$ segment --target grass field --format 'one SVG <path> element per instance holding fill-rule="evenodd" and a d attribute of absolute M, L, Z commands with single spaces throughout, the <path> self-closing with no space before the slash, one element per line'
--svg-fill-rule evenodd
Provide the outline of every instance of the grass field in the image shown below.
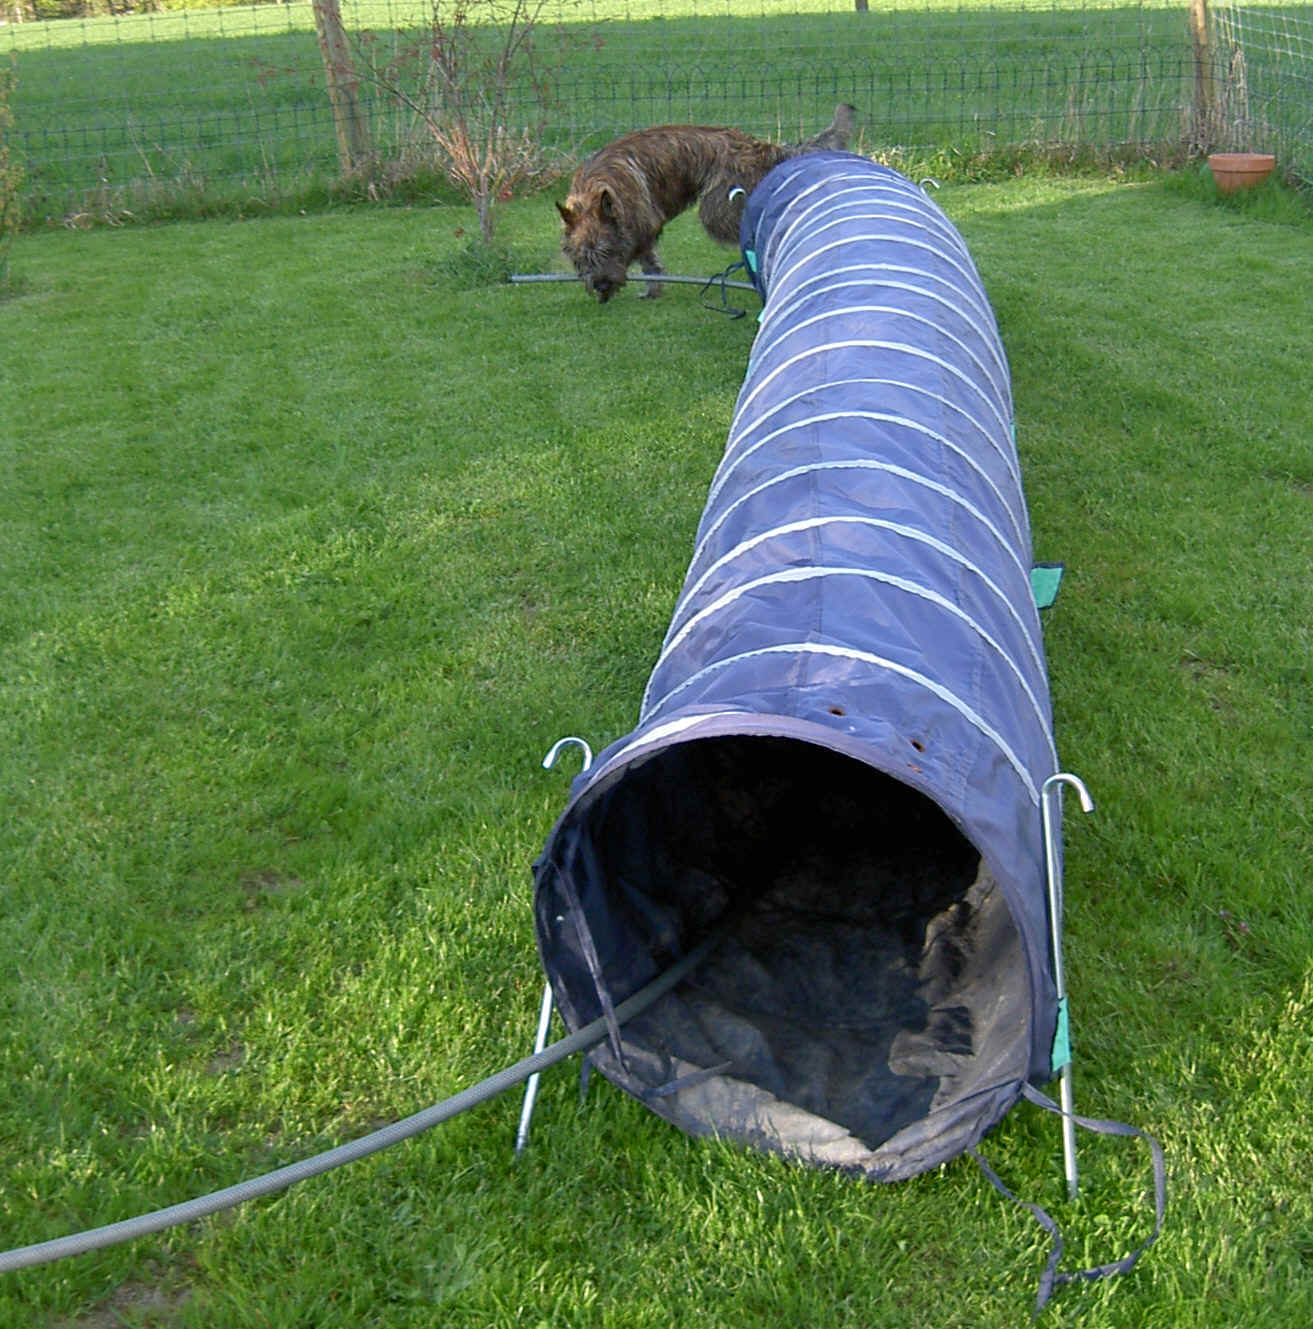
<path fill-rule="evenodd" d="M 1029 141 L 1093 144 L 1179 144 L 1193 71 L 1182 11 L 1161 4 L 1089 5 L 1068 0 L 1040 8 L 979 2 L 884 8 L 860 15 L 845 4 L 791 3 L 702 9 L 686 4 L 563 6 L 539 34 L 537 63 L 545 78 L 544 141 L 567 159 L 627 128 L 666 122 L 732 123 L 761 134 L 798 138 L 826 124 L 837 100 L 852 101 L 865 117 L 864 143 L 869 150 L 905 146 L 982 150 Z M 27 159 L 31 219 L 77 214 L 159 216 L 174 202 L 205 196 L 254 211 L 331 182 L 338 170 L 334 135 L 310 4 L 304 3 L 75 22 L 11 25 L 0 40 L 18 52 L 17 142 Z M 347 25 L 378 34 L 379 43 L 357 43 L 355 57 L 361 74 L 413 39 L 420 0 L 343 6 Z M 366 75 L 362 89 L 377 150 L 388 160 L 411 154 L 422 139 L 413 120 Z"/>
<path fill-rule="evenodd" d="M 576 732 L 599 744 L 628 731 L 673 605 L 751 341 L 752 324 L 703 312 L 692 289 L 595 307 L 574 286 L 504 287 L 474 260 L 472 212 L 450 206 L 18 237 L 12 258 L 20 291 L 0 307 L 0 798 L 1 1249 L 120 1219 L 306 1156 L 462 1088 L 528 1050 L 541 982 L 532 941 L 528 867 L 565 800 L 568 776 L 538 766 L 552 740 Z M 1151 1129 L 1168 1149 L 1171 1206 L 1163 1239 L 1128 1279 L 1061 1290 L 1045 1323 L 1103 1329 L 1283 1327 L 1313 1321 L 1313 1155 L 1304 1108 L 1313 1073 L 1313 929 L 1309 887 L 1313 437 L 1310 222 L 1274 188 L 1228 206 L 1193 172 L 1141 185 L 1038 178 L 941 192 L 981 267 L 1009 351 L 1037 558 L 1067 562 L 1063 594 L 1044 620 L 1060 752 L 1099 804 L 1067 828 L 1068 949 L 1080 1108 Z M 529 1152 L 513 1165 L 514 1095 L 372 1160 L 191 1228 L 0 1279 L 2 1329 L 132 1326 L 529 1326 L 1008 1327 L 1026 1323 L 1046 1242 L 964 1159 L 898 1187 L 875 1188 L 708 1141 L 691 1141 L 597 1080 L 581 1105 L 572 1075 L 547 1077 Z M 1008 1182 L 1063 1223 L 1069 1268 L 1118 1257 L 1148 1230 L 1148 1155 L 1133 1143 L 1083 1140 L 1081 1200 L 1064 1200 L 1055 1124 L 1023 1106 L 983 1146 Z M 555 264 L 556 220 L 546 197 L 509 204 L 498 235 L 523 271 Z M 713 271 L 724 261 L 686 217 L 667 232 L 671 271 Z"/>

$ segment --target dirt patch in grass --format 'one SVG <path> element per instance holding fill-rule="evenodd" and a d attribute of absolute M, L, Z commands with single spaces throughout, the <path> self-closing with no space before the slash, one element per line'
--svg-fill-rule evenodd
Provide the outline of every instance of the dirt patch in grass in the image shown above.
<path fill-rule="evenodd" d="M 141 1281 L 131 1281 L 120 1286 L 109 1297 L 88 1310 L 73 1316 L 64 1316 L 49 1322 L 48 1329 L 123 1329 L 126 1325 L 136 1329 L 161 1329 L 178 1324 L 180 1313 L 190 1299 L 191 1293 L 187 1288 L 167 1289 Z"/>
<path fill-rule="evenodd" d="M 300 878 L 290 874 L 285 874 L 273 869 L 250 870 L 242 874 L 240 881 L 244 894 L 244 907 L 248 912 L 258 907 L 265 899 L 293 892 L 304 884 Z"/>

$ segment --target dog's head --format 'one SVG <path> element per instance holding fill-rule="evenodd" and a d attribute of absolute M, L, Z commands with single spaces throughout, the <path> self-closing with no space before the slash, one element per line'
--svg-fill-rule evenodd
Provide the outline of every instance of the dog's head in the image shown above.
<path fill-rule="evenodd" d="M 584 195 L 570 194 L 565 203 L 556 205 L 563 223 L 562 249 L 591 294 L 604 304 L 627 280 L 627 267 L 616 201 L 610 190 L 604 187 Z"/>

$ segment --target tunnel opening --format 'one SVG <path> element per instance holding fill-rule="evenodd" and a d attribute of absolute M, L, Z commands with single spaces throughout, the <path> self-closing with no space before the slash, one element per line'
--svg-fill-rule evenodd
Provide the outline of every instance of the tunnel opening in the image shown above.
<path fill-rule="evenodd" d="M 864 762 L 816 743 L 756 734 L 724 735 L 674 744 L 637 758 L 598 782 L 574 805 L 539 864 L 538 920 L 541 957 L 568 1025 L 577 1029 L 638 988 L 718 926 L 726 933 L 709 958 L 678 988 L 591 1055 L 605 1076 L 687 1131 L 725 1135 L 818 1162 L 892 1178 L 919 1170 L 921 1137 L 964 1128 L 978 1134 L 979 1114 L 1002 1115 L 1026 1074 L 1031 1039 L 1028 982 L 1021 940 L 1002 890 L 978 851 L 931 797 Z"/>

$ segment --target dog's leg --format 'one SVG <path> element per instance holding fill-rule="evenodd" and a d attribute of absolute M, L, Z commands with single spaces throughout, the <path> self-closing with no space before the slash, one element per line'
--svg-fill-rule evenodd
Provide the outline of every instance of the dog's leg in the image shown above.
<path fill-rule="evenodd" d="M 650 246 L 636 256 L 642 271 L 646 275 L 663 275 L 666 271 L 656 254 L 655 248 Z M 651 299 L 660 297 L 662 293 L 662 284 L 654 282 L 649 282 L 641 298 Z"/>

